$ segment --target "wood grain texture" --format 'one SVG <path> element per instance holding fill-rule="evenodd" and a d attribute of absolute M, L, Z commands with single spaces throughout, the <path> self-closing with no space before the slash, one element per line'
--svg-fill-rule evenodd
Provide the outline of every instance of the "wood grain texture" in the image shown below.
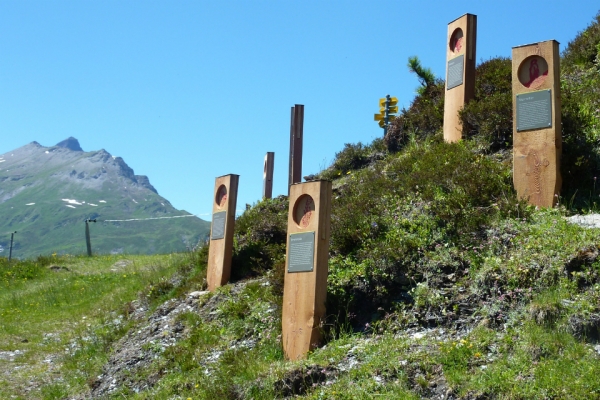
<path fill-rule="evenodd" d="M 272 197 L 273 178 L 274 166 L 274 152 L 267 152 L 264 159 L 263 182 L 263 199 L 271 199 Z"/>
<path fill-rule="evenodd" d="M 465 103 L 473 99 L 475 94 L 475 80 L 476 46 L 477 16 L 472 14 L 466 14 L 448 24 L 448 32 L 446 46 L 447 57 L 446 60 L 446 77 L 448 74 L 448 61 L 461 55 L 464 55 L 463 84 L 445 91 L 444 116 L 443 128 L 444 140 L 447 142 L 456 142 L 461 140 L 462 136 L 462 125 L 458 115 L 459 110 L 463 107 Z M 453 33 L 459 28 L 462 30 L 463 34 L 461 45 L 457 48 L 452 48 L 451 42 Z"/>
<path fill-rule="evenodd" d="M 562 183 L 560 171 L 560 160 L 562 152 L 561 119 L 560 74 L 560 64 L 559 45 L 557 41 L 552 40 L 513 48 L 512 53 L 513 129 L 513 181 L 515 189 L 519 198 L 526 199 L 530 204 L 542 207 L 553 207 L 558 200 Z M 517 115 L 516 96 L 528 92 L 551 89 L 552 113 L 552 127 L 544 129 L 536 129 L 517 132 Z M 546 61 L 548 68 L 547 75 L 543 81 L 533 87 L 526 87 L 519 79 L 519 69 L 523 62 L 532 56 L 540 56 Z"/>
<path fill-rule="evenodd" d="M 283 347 L 286 358 L 293 360 L 304 358 L 309 351 L 317 346 L 321 339 L 321 322 L 325 315 L 325 304 L 327 292 L 328 258 L 329 246 L 332 186 L 330 181 L 314 181 L 290 186 L 290 205 L 288 217 L 288 231 L 282 317 L 282 337 Z M 288 268 L 290 245 L 290 234 L 315 231 L 314 269 L 310 272 L 301 272 L 289 273 Z M 314 204 L 314 213 L 304 228 L 299 225 L 293 218 L 295 206 L 301 196 L 306 194 L 312 197 Z"/>
<path fill-rule="evenodd" d="M 239 177 L 240 176 L 231 174 L 216 178 L 213 196 L 213 214 L 216 212 L 226 211 L 226 217 L 225 230 L 223 239 L 210 240 L 210 244 L 207 269 L 207 276 L 208 290 L 213 291 L 217 288 L 226 284 L 229 280 L 231 272 L 231 265 L 233 246 L 233 237 L 235 221 L 235 215 Z M 217 203 L 218 190 L 221 186 L 225 186 L 227 193 L 227 199 L 221 204 Z M 213 226 L 211 224 L 211 239 Z"/>

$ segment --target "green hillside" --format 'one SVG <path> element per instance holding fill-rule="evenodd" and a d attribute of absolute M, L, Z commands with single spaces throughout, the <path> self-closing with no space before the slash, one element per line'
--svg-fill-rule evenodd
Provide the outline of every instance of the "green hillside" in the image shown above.
<path fill-rule="evenodd" d="M 85 233 L 85 219 L 97 219 L 90 227 L 93 251 L 102 254 L 112 253 L 141 254 L 165 253 L 184 250 L 195 246 L 207 236 L 210 223 L 176 209 L 152 187 L 147 177 L 134 174 L 132 169 L 119 157 L 113 157 L 107 151 L 86 152 L 58 146 L 44 147 L 35 142 L 0 156 L 3 168 L 0 172 L 0 254 L 7 254 L 10 244 L 10 233 L 16 231 L 13 253 L 15 257 L 26 258 L 55 253 L 62 254 L 82 254 L 86 252 Z M 71 138 L 78 149 L 79 145 L 76 139 Z"/>
<path fill-rule="evenodd" d="M 599 195 L 596 186 L 600 165 L 600 14 L 562 53 L 563 190 L 554 209 L 538 209 L 518 200 L 512 186 L 512 131 L 510 59 L 494 58 L 478 65 L 477 98 L 462 111 L 465 140 L 453 145 L 442 140 L 443 81 L 426 80 L 411 106 L 403 111 L 385 137 L 368 144 L 347 144 L 319 177 L 334 181 L 326 319 L 322 325 L 325 341 L 302 361 L 285 361 L 281 345 L 281 314 L 288 200 L 284 197 L 259 202 L 239 216 L 236 222 L 231 283 L 213 293 L 205 292 L 208 247 L 187 253 L 156 256 L 105 255 L 87 258 L 64 255 L 49 256 L 10 264 L 3 258 L 0 262 L 0 385 L 0 397 L 59 399 L 262 399 L 285 398 L 342 399 L 599 399 L 600 391 L 600 227 L 580 226 L 575 215 L 597 218 Z"/>

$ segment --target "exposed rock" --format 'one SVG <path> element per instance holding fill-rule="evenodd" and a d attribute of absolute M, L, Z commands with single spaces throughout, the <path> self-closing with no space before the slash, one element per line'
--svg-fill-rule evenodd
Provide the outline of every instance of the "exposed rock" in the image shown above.
<path fill-rule="evenodd" d="M 70 137 L 56 144 L 55 146 L 58 147 L 66 148 L 73 151 L 83 151 L 77 139 L 73 137 Z"/>

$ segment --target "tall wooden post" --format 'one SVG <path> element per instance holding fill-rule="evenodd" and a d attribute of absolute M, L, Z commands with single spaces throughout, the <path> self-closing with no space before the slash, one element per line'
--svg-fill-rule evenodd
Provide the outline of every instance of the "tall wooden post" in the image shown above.
<path fill-rule="evenodd" d="M 209 290 L 213 291 L 217 288 L 226 284 L 229 280 L 231 272 L 231 263 L 233 247 L 233 239 L 239 175 L 230 174 L 216 178 L 213 200 L 213 209 L 209 253 L 207 269 L 207 281 Z"/>
<path fill-rule="evenodd" d="M 274 162 L 274 152 L 267 152 L 264 159 L 263 180 L 263 199 L 271 199 L 272 197 L 273 178 Z"/>
<path fill-rule="evenodd" d="M 469 101 L 473 99 L 475 94 L 476 35 L 477 27 L 477 16 L 472 14 L 466 14 L 448 24 L 448 29 L 446 83 L 443 130 L 445 142 L 456 142 L 462 139 L 462 125 L 458 115 L 459 110 Z"/>
<path fill-rule="evenodd" d="M 515 47 L 512 51 L 513 129 L 513 181 L 518 197 L 528 200 L 530 204 L 542 207 L 551 207 L 557 202 L 562 183 L 560 171 L 560 159 L 562 151 L 561 121 L 560 70 L 559 42 L 553 40 Z"/>
<path fill-rule="evenodd" d="M 295 183 L 300 183 L 302 178 L 302 161 L 303 137 L 304 105 L 300 105 L 296 104 L 291 110 L 290 139 L 290 165 L 288 187 Z"/>
<path fill-rule="evenodd" d="M 293 360 L 304 358 L 308 352 L 319 344 L 321 337 L 320 323 L 325 315 L 325 305 L 327 290 L 328 260 L 332 188 L 331 181 L 312 181 L 291 185 L 290 192 L 287 245 L 282 317 L 282 339 L 284 352 L 287 358 Z"/>

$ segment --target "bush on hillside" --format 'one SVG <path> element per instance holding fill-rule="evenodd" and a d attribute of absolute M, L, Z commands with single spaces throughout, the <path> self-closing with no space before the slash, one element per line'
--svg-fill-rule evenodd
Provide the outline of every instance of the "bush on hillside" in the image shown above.
<path fill-rule="evenodd" d="M 492 151 L 496 151 L 512 147 L 512 64 L 510 58 L 498 57 L 484 62 L 476 68 L 475 98 L 469 102 L 458 112 L 463 125 L 463 137 L 473 139 Z"/>
<path fill-rule="evenodd" d="M 402 109 L 399 116 L 389 125 L 386 137 L 384 139 L 386 145 L 389 151 L 394 152 L 398 151 L 407 144 L 411 135 L 419 139 L 423 139 L 433 135 L 441 130 L 443 126 L 445 83 L 442 79 L 437 79 L 431 84 L 426 86 L 419 90 L 419 94 L 415 98 L 408 109 Z"/>
<path fill-rule="evenodd" d="M 273 199 L 264 199 L 238 217 L 236 221 L 234 240 L 234 249 L 232 261 L 232 280 L 236 280 L 271 270 L 277 263 L 281 263 L 285 257 L 285 250 L 287 230 L 288 208 L 288 197 L 280 196 Z"/>
<path fill-rule="evenodd" d="M 561 65 L 561 87 L 563 154 L 562 163 L 563 187 L 562 192 L 564 197 L 570 200 L 571 206 L 577 209 L 586 208 L 595 208 L 597 203 L 596 180 L 600 173 L 600 12 L 592 24 L 569 44 L 563 53 Z"/>
<path fill-rule="evenodd" d="M 334 160 L 328 168 L 319 173 L 319 179 L 333 180 L 346 175 L 351 171 L 358 170 L 381 159 L 385 158 L 387 152 L 382 139 L 375 139 L 370 145 L 364 145 L 360 142 L 356 144 L 346 143 L 342 151 L 336 153 Z"/>
<path fill-rule="evenodd" d="M 566 72 L 570 72 L 574 68 L 581 67 L 585 68 L 594 63 L 597 53 L 597 46 L 600 41 L 600 12 L 598 12 L 591 24 L 582 32 L 577 35 L 576 38 L 569 43 L 563 53 L 561 69 Z"/>

